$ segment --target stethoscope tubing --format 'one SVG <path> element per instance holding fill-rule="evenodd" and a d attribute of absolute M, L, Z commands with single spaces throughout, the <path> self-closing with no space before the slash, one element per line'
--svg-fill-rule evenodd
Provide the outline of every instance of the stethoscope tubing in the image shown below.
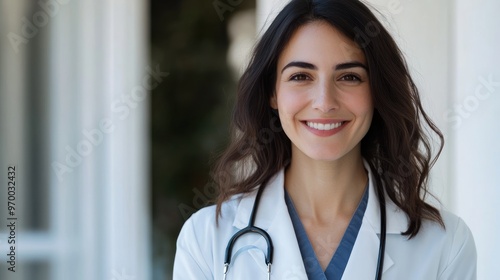
<path fill-rule="evenodd" d="M 381 226 L 381 233 L 379 247 L 379 251 L 377 263 L 376 275 L 375 279 L 377 280 L 381 280 L 382 278 L 384 259 L 385 255 L 386 233 L 386 209 L 384 193 L 383 189 L 380 188 L 379 191 L 378 196 L 381 219 L 380 218 Z"/>
<path fill-rule="evenodd" d="M 230 265 L 233 247 L 238 238 L 248 233 L 255 233 L 261 235 L 265 240 L 267 244 L 267 253 L 265 256 L 265 260 L 267 268 L 267 279 L 270 280 L 271 269 L 273 258 L 273 252 L 274 250 L 272 240 L 268 233 L 264 230 L 258 227 L 254 226 L 255 218 L 260 200 L 264 187 L 260 187 L 259 187 L 250 217 L 248 226 L 242 229 L 233 235 L 229 241 L 226 247 L 224 263 L 223 280 L 226 280 L 228 270 Z M 381 280 L 382 278 L 385 251 L 386 237 L 386 208 L 383 190 L 379 190 L 379 206 L 381 213 L 381 234 L 380 238 L 379 249 L 375 280 Z"/>
<path fill-rule="evenodd" d="M 265 255 L 265 259 L 267 270 L 268 280 L 270 280 L 271 268 L 272 264 L 274 247 L 273 246 L 272 240 L 268 233 L 264 230 L 258 227 L 254 226 L 257 211 L 260 200 L 264 187 L 259 187 L 250 217 L 248 226 L 242 229 L 232 236 L 226 247 L 224 265 L 224 273 L 223 280 L 227 280 L 226 279 L 227 274 L 231 260 L 233 246 L 237 239 L 243 235 L 249 233 L 256 233 L 262 236 L 265 240 L 267 244 L 267 254 Z"/>

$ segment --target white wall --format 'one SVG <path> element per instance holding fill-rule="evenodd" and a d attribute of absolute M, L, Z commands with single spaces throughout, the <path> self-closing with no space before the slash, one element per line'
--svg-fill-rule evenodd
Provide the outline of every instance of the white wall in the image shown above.
<path fill-rule="evenodd" d="M 500 268 L 497 263 L 500 258 L 500 220 L 496 211 L 497 205 L 496 201 L 500 196 L 500 150 L 497 146 L 500 141 L 500 124 L 498 124 L 500 104 L 500 56 L 498 52 L 500 44 L 500 2 L 495 0 L 482 0 L 478 1 L 460 0 L 455 1 L 447 0 L 434 1 L 428 0 L 367 0 L 382 16 L 378 17 L 383 21 L 402 49 L 408 61 L 412 75 L 419 87 L 425 108 L 445 135 L 445 150 L 433 170 L 431 178 L 431 188 L 446 208 L 462 217 L 470 227 L 474 235 L 478 252 L 478 279 L 494 279 L 500 275 Z M 268 24 L 280 8 L 289 1 L 283 0 L 257 0 L 257 30 Z"/>
<path fill-rule="evenodd" d="M 500 47 L 500 1 L 494 0 L 471 1 L 467 0 L 457 0 L 455 6 L 453 51 L 451 71 L 454 75 L 454 99 L 450 105 L 453 129 L 453 151 L 451 158 L 453 172 L 453 191 L 454 210 L 468 223 L 474 234 L 479 255 L 479 279 L 497 279 L 500 274 L 500 240 L 500 217 L 498 213 L 500 193 L 500 127 L 500 115 Z"/>
<path fill-rule="evenodd" d="M 157 65 L 148 65 L 148 1 L 92 0 L 9 1 L 0 1 L 0 170 L 0 180 L 5 183 L 0 189 L 0 219 L 0 279 L 12 280 L 45 279 L 55 280 L 72 279 L 76 280 L 151 279 L 149 171 L 149 121 L 148 116 L 149 90 L 157 86 L 167 74 L 156 72 Z M 7 272 L 8 232 L 6 225 L 7 217 L 7 165 L 16 165 L 18 189 L 16 204 L 18 219 L 16 235 L 17 272 Z M 33 216 L 46 216 L 47 226 L 27 227 Z M 25 39 L 13 44 L 7 34 L 17 34 Z"/>

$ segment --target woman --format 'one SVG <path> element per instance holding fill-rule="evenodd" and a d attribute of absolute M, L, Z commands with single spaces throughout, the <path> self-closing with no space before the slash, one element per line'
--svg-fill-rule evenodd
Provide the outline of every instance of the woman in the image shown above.
<path fill-rule="evenodd" d="M 429 171 L 437 157 L 432 158 L 430 142 L 424 133 L 426 125 L 441 139 L 440 152 L 443 145 L 443 136 L 424 111 L 419 96 L 400 51 L 389 34 L 366 6 L 356 0 L 292 0 L 278 15 L 257 44 L 251 61 L 240 81 L 233 118 L 234 138 L 215 168 L 215 179 L 220 189 L 216 205 L 201 209 L 186 222 L 179 236 L 174 267 L 174 279 L 267 279 L 416 279 L 476 279 L 476 253 L 472 235 L 462 220 L 450 213 L 437 209 L 424 201 Z M 255 225 L 254 232 L 231 238 L 250 224 Z M 225 251 L 229 242 L 233 249 Z M 273 256 L 267 249 L 274 247 Z"/>

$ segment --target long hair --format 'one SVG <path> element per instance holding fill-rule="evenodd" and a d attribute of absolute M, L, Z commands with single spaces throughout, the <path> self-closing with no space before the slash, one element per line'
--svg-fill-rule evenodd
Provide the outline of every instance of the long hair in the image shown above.
<path fill-rule="evenodd" d="M 264 186 L 270 178 L 290 163 L 291 157 L 291 142 L 281 128 L 279 119 L 270 106 L 270 99 L 275 90 L 277 61 L 281 53 L 293 34 L 300 26 L 315 21 L 325 21 L 356 43 L 363 51 L 367 61 L 369 79 L 374 108 L 374 114 L 371 127 L 361 142 L 361 153 L 372 169 L 376 182 L 378 195 L 386 193 L 393 202 L 406 213 L 409 219 L 408 230 L 402 233 L 412 238 L 418 233 L 424 218 L 444 225 L 441 215 L 437 209 L 424 201 L 428 193 L 427 182 L 430 169 L 441 152 L 444 142 L 442 134 L 423 110 L 418 91 L 411 77 L 403 55 L 393 39 L 371 11 L 362 2 L 355 0 L 292 0 L 277 16 L 255 46 L 252 57 L 246 70 L 239 81 L 231 127 L 232 138 L 230 144 L 220 157 L 214 168 L 213 177 L 219 189 L 216 209 L 218 218 L 221 213 L 221 205 L 233 195 L 251 192 L 260 186 Z M 436 157 L 431 157 L 432 149 L 429 139 L 424 130 L 424 124 L 440 138 L 440 145 Z"/>

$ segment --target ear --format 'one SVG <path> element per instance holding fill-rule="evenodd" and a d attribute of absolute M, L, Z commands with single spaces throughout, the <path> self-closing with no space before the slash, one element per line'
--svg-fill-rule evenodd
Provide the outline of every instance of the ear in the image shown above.
<path fill-rule="evenodd" d="M 277 100 L 276 93 L 274 92 L 271 97 L 270 100 L 270 107 L 274 109 L 278 109 L 277 102 Z"/>

